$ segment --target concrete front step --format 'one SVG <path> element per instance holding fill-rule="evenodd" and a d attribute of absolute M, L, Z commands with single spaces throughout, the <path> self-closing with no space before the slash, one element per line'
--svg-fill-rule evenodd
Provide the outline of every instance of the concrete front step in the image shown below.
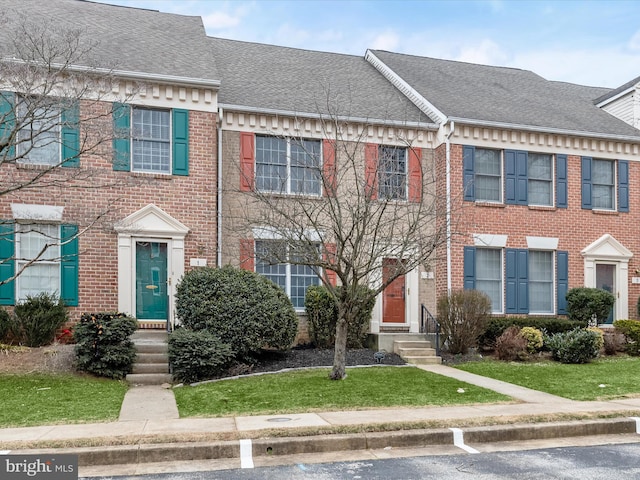
<path fill-rule="evenodd" d="M 168 352 L 168 343 L 150 343 L 138 344 L 134 342 L 137 350 L 138 354 L 162 354 L 166 355 Z"/>
<path fill-rule="evenodd" d="M 133 374 L 165 374 L 169 373 L 169 367 L 168 363 L 135 363 L 133 367 Z"/>
<path fill-rule="evenodd" d="M 422 349 L 426 348 L 427 349 L 432 348 L 431 342 L 426 340 L 395 340 L 393 346 L 394 344 L 394 353 L 398 353 L 399 349 L 412 349 L 417 348 Z"/>
<path fill-rule="evenodd" d="M 128 383 L 138 385 L 161 385 L 167 383 L 172 383 L 172 375 L 168 373 L 133 373 L 127 375 L 126 379 Z"/>
<path fill-rule="evenodd" d="M 408 363 L 416 365 L 442 364 L 442 360 L 441 357 L 433 355 L 435 356 L 403 356 L 402 358 Z"/>
<path fill-rule="evenodd" d="M 397 354 L 404 358 L 408 356 L 436 356 L 436 350 L 433 348 L 398 348 Z"/>
<path fill-rule="evenodd" d="M 138 351 L 136 359 L 136 363 L 149 364 L 163 363 L 167 363 L 168 359 L 167 353 L 142 353 Z"/>

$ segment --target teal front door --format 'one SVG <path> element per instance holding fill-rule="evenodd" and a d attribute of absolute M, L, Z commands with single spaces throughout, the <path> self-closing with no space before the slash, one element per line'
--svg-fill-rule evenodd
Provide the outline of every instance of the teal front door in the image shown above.
<path fill-rule="evenodd" d="M 167 243 L 157 242 L 147 242 L 137 241 L 136 246 L 136 316 L 138 320 L 155 320 L 168 321 L 168 296 L 167 273 Z"/>

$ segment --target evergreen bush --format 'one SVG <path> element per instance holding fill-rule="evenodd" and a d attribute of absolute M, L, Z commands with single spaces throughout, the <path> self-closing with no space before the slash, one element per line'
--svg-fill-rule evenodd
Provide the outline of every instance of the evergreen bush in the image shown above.
<path fill-rule="evenodd" d="M 608 318 L 615 301 L 613 294 L 604 290 L 593 288 L 580 287 L 571 289 L 566 293 L 568 315 L 570 319 L 590 323 L 595 316 L 597 323 L 604 323 Z"/>
<path fill-rule="evenodd" d="M 4 309 L 0 307 L 0 343 L 6 343 L 8 335 L 10 331 L 11 323 L 11 318 L 8 312 Z"/>
<path fill-rule="evenodd" d="M 600 349 L 600 337 L 595 331 L 584 329 L 575 329 L 568 332 L 561 332 L 550 336 L 545 339 L 545 343 L 551 352 L 554 359 L 562 363 L 571 364 L 576 364 L 587 363 L 598 356 Z"/>
<path fill-rule="evenodd" d="M 234 354 L 229 345 L 221 342 L 217 336 L 205 330 L 195 331 L 184 328 L 180 328 L 171 333 L 168 344 L 168 353 L 174 379 L 184 383 L 192 383 L 212 378 L 223 372 L 234 358 Z"/>
<path fill-rule="evenodd" d="M 76 343 L 75 350 L 76 369 L 99 376 L 116 379 L 121 379 L 131 372 L 136 356 L 136 349 L 130 337 L 138 328 L 137 320 L 122 313 L 101 313 L 89 314 L 85 313 L 81 317 L 80 322 L 73 327 L 73 336 Z"/>
<path fill-rule="evenodd" d="M 484 330 L 479 339 L 480 344 L 488 348 L 494 348 L 496 339 L 509 327 L 514 325 L 520 327 L 532 327 L 542 331 L 549 335 L 556 333 L 568 331 L 578 328 L 586 328 L 589 323 L 581 321 L 574 321 L 563 318 L 551 317 L 493 317 L 488 322 Z"/>
<path fill-rule="evenodd" d="M 625 349 L 630 355 L 636 356 L 640 356 L 640 321 L 627 319 L 628 320 L 617 320 L 613 323 L 615 330 L 623 334 L 627 341 Z"/>
<path fill-rule="evenodd" d="M 485 329 L 488 321 L 491 309 L 491 303 L 489 297 L 482 292 L 475 290 L 457 290 L 448 295 L 441 296 L 437 305 L 438 317 L 444 342 L 450 353 L 455 354 L 465 354 L 471 348 L 477 346 L 479 337 Z"/>
<path fill-rule="evenodd" d="M 11 334 L 16 342 L 29 347 L 38 347 L 51 344 L 54 340 L 56 331 L 68 320 L 66 307 L 63 301 L 55 295 L 44 292 L 34 296 L 27 296 L 26 300 L 17 304 L 14 309 L 14 317 L 11 323 Z"/>
<path fill-rule="evenodd" d="M 283 290 L 270 280 L 259 274 L 229 266 L 221 268 L 208 267 L 195 269 L 186 273 L 177 286 L 176 303 L 176 312 L 183 326 L 195 331 L 206 330 L 216 335 L 224 343 L 229 344 L 238 359 L 249 359 L 266 347 L 281 350 L 290 348 L 297 334 L 298 318 L 289 298 Z"/>
<path fill-rule="evenodd" d="M 543 335 L 542 331 L 536 328 L 527 326 L 520 329 L 520 335 L 526 339 L 527 343 L 527 351 L 530 353 L 535 353 L 540 350 L 543 346 Z"/>
<path fill-rule="evenodd" d="M 336 324 L 338 319 L 338 307 L 325 286 L 310 286 L 305 297 L 305 308 L 308 320 L 310 340 L 319 348 L 333 348 L 335 343 Z M 372 290 L 365 286 L 360 286 L 357 296 L 363 300 L 362 307 L 356 320 L 348 325 L 347 336 L 347 348 L 361 348 L 365 345 L 371 318 L 371 313 L 375 304 L 375 298 L 372 294 Z M 341 294 L 342 285 L 336 289 L 337 296 Z"/>

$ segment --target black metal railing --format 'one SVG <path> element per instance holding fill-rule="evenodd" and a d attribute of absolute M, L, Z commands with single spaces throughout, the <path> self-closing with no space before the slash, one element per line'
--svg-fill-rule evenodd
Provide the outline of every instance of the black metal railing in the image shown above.
<path fill-rule="evenodd" d="M 420 332 L 429 335 L 435 335 L 435 343 L 436 355 L 440 357 L 440 324 L 436 319 L 429 311 L 424 304 L 421 304 L 421 315 Z"/>

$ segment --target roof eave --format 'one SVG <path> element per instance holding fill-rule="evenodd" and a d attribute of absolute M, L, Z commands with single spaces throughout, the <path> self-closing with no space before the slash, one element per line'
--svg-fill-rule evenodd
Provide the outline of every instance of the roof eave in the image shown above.
<path fill-rule="evenodd" d="M 562 135 L 584 137 L 631 142 L 640 142 L 640 130 L 637 136 L 619 135 L 603 133 L 578 131 L 549 127 L 542 127 L 527 125 L 471 119 L 458 117 L 449 117 L 449 119 L 461 124 L 466 124 L 481 127 L 501 128 L 511 130 L 521 130 L 539 133 L 548 133 Z"/>
<path fill-rule="evenodd" d="M 357 123 L 383 125 L 390 125 L 395 127 L 414 128 L 436 131 L 439 127 L 438 125 L 433 123 L 413 122 L 399 120 L 379 119 L 362 117 L 303 112 L 255 107 L 246 106 L 231 104 L 219 103 L 220 107 L 225 110 L 245 112 L 259 114 L 292 117 L 297 117 L 311 119 L 326 120 L 330 119 L 348 123 Z"/>

